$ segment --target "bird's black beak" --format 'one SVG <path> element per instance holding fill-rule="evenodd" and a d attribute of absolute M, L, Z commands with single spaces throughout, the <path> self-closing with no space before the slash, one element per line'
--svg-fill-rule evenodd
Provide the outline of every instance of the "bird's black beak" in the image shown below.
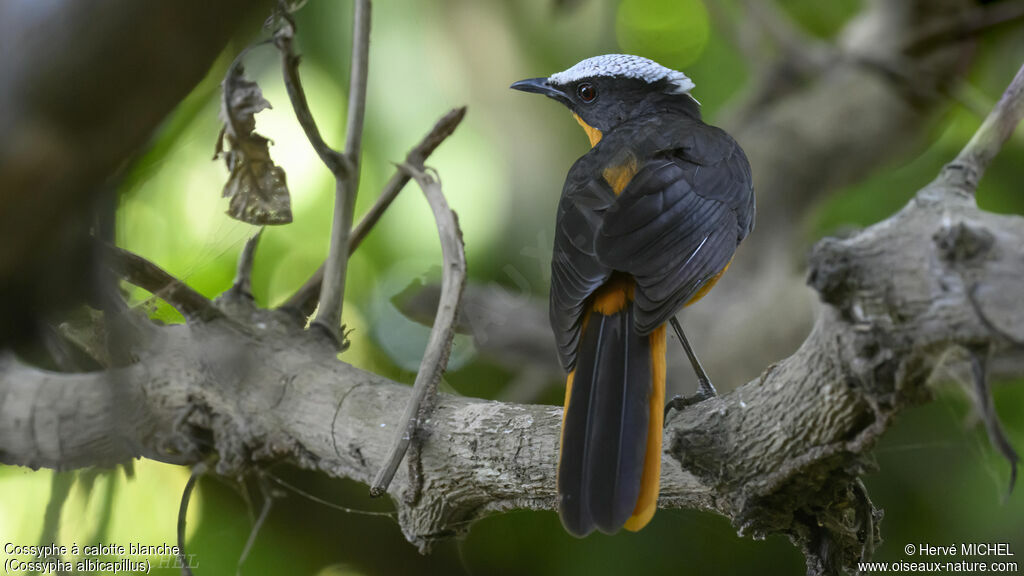
<path fill-rule="evenodd" d="M 546 78 L 534 78 L 522 80 L 514 83 L 509 88 L 525 92 L 541 94 L 547 96 L 565 104 L 570 104 L 570 100 L 565 93 L 549 84 Z"/>

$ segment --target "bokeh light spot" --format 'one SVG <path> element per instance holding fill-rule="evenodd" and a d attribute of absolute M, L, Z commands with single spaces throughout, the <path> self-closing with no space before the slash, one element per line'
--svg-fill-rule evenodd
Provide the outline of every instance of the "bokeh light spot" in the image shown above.
<path fill-rule="evenodd" d="M 616 23 L 616 31 L 618 43 L 623 52 L 645 56 L 669 67 L 679 69 L 696 61 L 703 52 L 709 39 L 710 27 L 708 12 L 701 0 L 622 0 L 618 8 Z"/>

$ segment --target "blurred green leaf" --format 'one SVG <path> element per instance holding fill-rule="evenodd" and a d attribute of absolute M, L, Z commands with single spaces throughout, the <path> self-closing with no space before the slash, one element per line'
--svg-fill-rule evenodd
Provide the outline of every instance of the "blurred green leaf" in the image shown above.
<path fill-rule="evenodd" d="M 617 40 L 624 52 L 648 57 L 670 68 L 682 68 L 696 61 L 701 55 L 708 41 L 710 33 L 709 15 L 701 0 L 622 0 L 618 8 L 616 23 Z"/>

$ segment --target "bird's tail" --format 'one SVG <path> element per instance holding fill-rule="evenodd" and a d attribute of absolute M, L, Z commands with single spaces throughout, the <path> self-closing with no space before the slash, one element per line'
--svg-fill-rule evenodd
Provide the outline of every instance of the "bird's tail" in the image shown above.
<path fill-rule="evenodd" d="M 558 474 L 559 513 L 566 530 L 581 538 L 595 529 L 611 534 L 622 528 L 636 531 L 648 523 L 655 511 L 659 489 L 663 411 L 665 387 L 665 327 L 661 326 L 649 335 L 639 335 L 634 326 L 634 303 L 625 289 L 617 301 L 598 298 L 585 318 L 574 371 L 568 375 Z"/>

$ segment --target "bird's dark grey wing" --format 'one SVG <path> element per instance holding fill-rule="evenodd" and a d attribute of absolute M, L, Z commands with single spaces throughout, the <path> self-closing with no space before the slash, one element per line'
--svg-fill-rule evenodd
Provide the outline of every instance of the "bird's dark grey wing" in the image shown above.
<path fill-rule="evenodd" d="M 641 333 L 648 333 L 665 322 L 730 262 L 737 246 L 750 230 L 753 219 L 753 198 L 749 167 L 738 146 L 733 143 L 733 149 L 702 165 L 703 158 L 683 149 L 664 154 L 644 163 L 616 201 L 606 211 L 595 239 L 594 250 L 601 262 L 612 269 L 626 272 L 634 277 L 637 285 L 635 296 L 637 307 L 636 326 Z"/>
<path fill-rule="evenodd" d="M 550 321 L 556 338 L 560 360 L 567 371 L 574 368 L 583 312 L 587 298 L 611 275 L 611 269 L 599 261 L 594 251 L 594 237 L 601 222 L 601 216 L 614 201 L 614 196 L 605 182 L 593 180 L 584 176 L 594 172 L 578 162 L 567 179 L 558 210 L 551 267 L 551 284 L 549 306 Z"/>

